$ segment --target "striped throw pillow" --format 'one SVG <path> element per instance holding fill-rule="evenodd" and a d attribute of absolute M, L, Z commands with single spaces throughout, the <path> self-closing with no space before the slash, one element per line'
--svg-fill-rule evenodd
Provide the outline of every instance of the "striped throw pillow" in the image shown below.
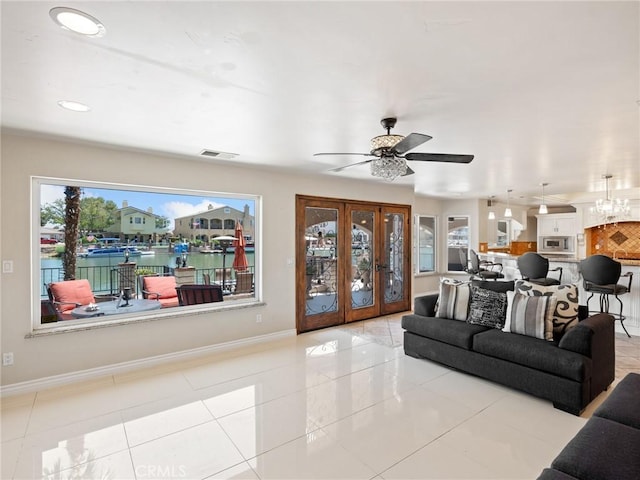
<path fill-rule="evenodd" d="M 503 331 L 529 336 L 546 340 L 553 341 L 553 315 L 557 300 L 555 296 L 531 296 L 510 291 L 507 294 L 508 305 L 505 325 Z"/>
<path fill-rule="evenodd" d="M 469 282 L 462 282 L 446 278 L 441 279 L 436 317 L 443 318 L 466 321 L 468 315 L 470 296 L 470 286 Z"/>

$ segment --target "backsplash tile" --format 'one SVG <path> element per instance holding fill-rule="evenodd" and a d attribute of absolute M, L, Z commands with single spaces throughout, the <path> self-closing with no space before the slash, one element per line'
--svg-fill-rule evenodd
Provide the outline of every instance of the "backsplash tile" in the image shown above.
<path fill-rule="evenodd" d="M 591 241 L 589 246 L 591 250 L 586 254 L 601 254 L 613 256 L 615 253 L 617 258 L 640 258 L 640 222 L 619 222 L 621 223 L 589 228 Z"/>

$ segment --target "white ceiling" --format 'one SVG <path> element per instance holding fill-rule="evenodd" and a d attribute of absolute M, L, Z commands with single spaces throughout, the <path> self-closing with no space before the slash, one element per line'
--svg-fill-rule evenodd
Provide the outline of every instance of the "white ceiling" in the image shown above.
<path fill-rule="evenodd" d="M 194 157 L 204 149 L 237 153 L 236 163 L 291 169 L 311 174 L 348 176 L 372 182 L 367 165 L 329 174 L 328 169 L 360 161 L 363 157 L 312 157 L 315 152 L 367 152 L 370 138 L 384 132 L 378 121 L 385 116 L 398 116 L 395 134 L 426 133 L 434 138 L 413 151 L 436 153 L 474 153 L 471 165 L 410 162 L 416 174 L 396 181 L 413 185 L 417 194 L 469 198 L 495 196 L 504 199 L 509 188 L 514 202 L 537 202 L 542 181 L 550 183 L 546 191 L 558 204 L 603 195 L 603 173 L 612 174 L 611 188 L 636 195 L 640 186 L 640 35 L 638 2 L 262 2 L 64 2 L 2 1 L 2 127 Z M 67 5 L 91 14 L 107 27 L 103 38 L 88 38 L 59 28 L 49 17 L 50 8 Z M 72 113 L 57 106 L 58 100 L 75 100 L 92 106 L 89 113 Z"/>

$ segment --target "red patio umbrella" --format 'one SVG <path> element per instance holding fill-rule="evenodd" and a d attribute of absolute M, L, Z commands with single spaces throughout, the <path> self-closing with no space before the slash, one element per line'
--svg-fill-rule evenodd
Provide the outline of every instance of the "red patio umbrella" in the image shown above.
<path fill-rule="evenodd" d="M 234 256 L 233 267 L 236 272 L 245 272 L 248 268 L 248 261 L 246 255 L 245 248 L 246 244 L 241 223 L 238 220 L 236 223 L 234 236 L 237 239 L 233 241 L 234 251 Z"/>

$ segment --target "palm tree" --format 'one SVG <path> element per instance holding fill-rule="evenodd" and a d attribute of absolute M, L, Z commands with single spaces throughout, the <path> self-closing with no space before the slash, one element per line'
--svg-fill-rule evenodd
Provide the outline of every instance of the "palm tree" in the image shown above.
<path fill-rule="evenodd" d="M 68 186 L 65 189 L 65 250 L 63 258 L 64 280 L 74 280 L 76 268 L 76 254 L 79 229 L 80 209 L 80 201 L 81 191 L 80 187 Z"/>

